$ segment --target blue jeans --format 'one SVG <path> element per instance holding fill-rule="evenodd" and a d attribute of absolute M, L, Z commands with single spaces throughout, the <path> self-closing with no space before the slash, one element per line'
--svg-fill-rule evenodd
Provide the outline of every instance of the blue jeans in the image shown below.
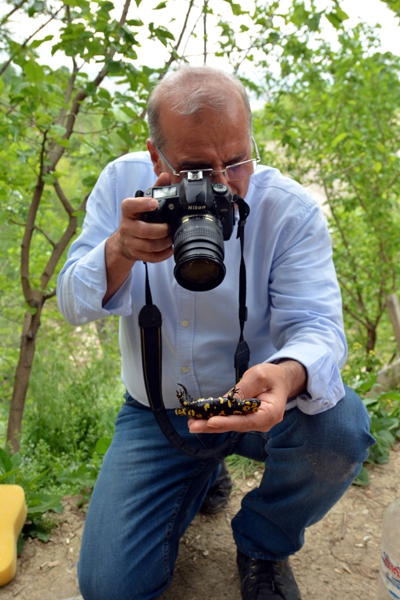
<path fill-rule="evenodd" d="M 199 510 L 209 487 L 214 484 L 219 472 L 220 462 L 215 459 L 193 459 L 173 448 L 160 431 L 151 410 L 129 397 L 117 416 L 114 438 L 105 458 L 91 501 L 84 530 L 78 572 L 81 592 L 85 600 L 153 600 L 159 597 L 171 582 L 181 537 Z M 369 433 L 369 419 L 363 403 L 353 391 L 346 387 L 346 395 L 333 409 L 314 416 L 308 416 L 295 408 L 286 412 L 283 421 L 266 433 L 261 432 L 193 435 L 189 433 L 186 419 L 169 411 L 172 422 L 182 437 L 199 447 L 216 447 L 230 436 L 231 443 L 224 455 L 235 453 L 265 463 L 265 471 L 259 488 L 252 490 L 244 497 L 240 511 L 232 520 L 233 536 L 238 547 L 246 555 L 263 559 L 285 559 L 303 546 L 305 528 L 321 519 L 346 491 L 359 471 L 368 454 L 367 448 L 375 442 Z"/>

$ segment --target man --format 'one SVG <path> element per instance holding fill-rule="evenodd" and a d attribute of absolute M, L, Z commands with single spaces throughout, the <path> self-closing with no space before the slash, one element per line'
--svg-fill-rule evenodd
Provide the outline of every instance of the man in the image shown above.
<path fill-rule="evenodd" d="M 366 410 L 356 394 L 342 385 L 339 369 L 346 359 L 346 344 L 343 331 L 340 294 L 334 270 L 326 223 L 317 205 L 298 184 L 269 167 L 256 167 L 257 151 L 251 137 L 251 112 L 242 84 L 228 74 L 206 67 L 186 67 L 165 78 L 152 93 L 148 109 L 150 136 L 146 152 L 133 153 L 116 160 L 105 169 L 91 195 L 81 235 L 72 246 L 58 283 L 59 306 L 69 323 L 77 325 L 113 314 L 121 316 L 120 339 L 123 381 L 127 389 L 126 401 L 117 418 L 114 438 L 102 467 L 88 511 L 79 564 L 80 587 L 85 600 L 148 600 L 157 598 L 171 582 L 180 538 L 201 507 L 209 490 L 214 490 L 223 457 L 235 453 L 266 463 L 261 486 L 245 496 L 241 509 L 232 521 L 243 600 L 300 600 L 300 593 L 287 559 L 303 545 L 305 528 L 322 518 L 346 490 L 359 471 L 371 445 Z M 170 227 L 166 222 L 148 223 L 142 215 L 158 208 L 158 200 L 134 194 L 155 185 L 166 186 L 183 181 L 189 171 L 200 172 L 246 200 L 251 210 L 245 228 L 246 289 L 248 314 L 244 334 L 251 351 L 250 366 L 238 384 L 238 398 L 257 398 L 262 402 L 258 413 L 213 417 L 208 420 L 188 419 L 170 412 L 170 419 L 182 438 L 199 448 L 215 448 L 230 439 L 230 444 L 218 458 L 193 458 L 177 450 L 161 432 L 150 408 L 143 376 L 138 315 L 146 296 L 146 262 L 153 301 L 162 312 L 162 392 L 167 410 L 179 406 L 176 396 L 177 382 L 182 383 L 193 398 L 226 395 L 235 384 L 233 357 L 239 336 L 238 303 L 240 244 L 235 235 L 225 242 L 225 279 L 214 290 L 197 292 L 185 289 L 173 278 L 174 262 Z"/>

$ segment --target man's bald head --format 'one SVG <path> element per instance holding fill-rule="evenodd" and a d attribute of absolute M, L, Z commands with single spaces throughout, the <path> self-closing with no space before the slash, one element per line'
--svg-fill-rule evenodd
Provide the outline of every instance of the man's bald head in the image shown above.
<path fill-rule="evenodd" d="M 156 147 L 163 149 L 167 144 L 161 125 L 161 113 L 171 111 L 183 117 L 194 117 L 201 114 L 204 110 L 210 108 L 216 112 L 220 112 L 221 116 L 231 110 L 233 103 L 238 107 L 243 107 L 248 119 L 248 125 L 249 135 L 251 135 L 251 109 L 244 86 L 237 78 L 221 70 L 206 66 L 200 67 L 192 67 L 188 66 L 181 68 L 163 79 L 152 91 L 148 104 L 148 121 L 150 136 Z"/>

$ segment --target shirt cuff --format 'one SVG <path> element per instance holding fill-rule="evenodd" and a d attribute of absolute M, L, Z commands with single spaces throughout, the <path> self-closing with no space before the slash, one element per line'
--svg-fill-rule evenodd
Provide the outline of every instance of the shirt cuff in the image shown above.
<path fill-rule="evenodd" d="M 132 313 L 131 296 L 132 272 L 128 277 L 121 287 L 108 301 L 103 307 L 102 302 L 107 289 L 107 284 L 105 260 L 105 246 L 106 240 L 104 240 L 76 263 L 72 274 L 73 280 L 74 297 L 77 299 L 75 307 L 78 315 L 86 321 L 89 321 L 111 315 L 116 314 L 120 316 L 127 316 Z"/>
<path fill-rule="evenodd" d="M 295 360 L 303 365 L 307 371 L 307 391 L 296 398 L 290 400 L 287 404 L 286 410 L 296 406 L 303 412 L 310 415 L 321 413 L 334 407 L 340 399 L 344 397 L 345 392 L 340 372 L 339 367 L 333 354 L 329 349 L 309 344 L 303 344 L 295 346 L 289 346 L 279 351 L 272 356 L 265 362 L 278 364 L 281 359 L 290 359 Z"/>

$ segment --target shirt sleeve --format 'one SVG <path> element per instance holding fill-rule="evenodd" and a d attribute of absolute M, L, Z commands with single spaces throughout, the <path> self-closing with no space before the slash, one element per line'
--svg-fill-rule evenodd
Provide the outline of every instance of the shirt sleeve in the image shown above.
<path fill-rule="evenodd" d="M 310 415 L 325 411 L 334 406 L 345 394 L 340 369 L 344 364 L 347 356 L 347 346 L 343 327 L 341 295 L 333 263 L 331 242 L 325 218 L 319 208 L 316 206 L 306 210 L 286 227 L 284 235 L 273 261 L 270 275 L 271 335 L 274 346 L 278 350 L 265 362 L 276 362 L 283 358 L 293 359 L 303 364 L 307 371 L 307 391 L 288 403 L 288 409 L 297 404 L 299 409 Z"/>
<path fill-rule="evenodd" d="M 71 246 L 66 263 L 58 276 L 57 289 L 58 308 L 66 320 L 73 325 L 80 325 L 113 314 L 127 317 L 131 312 L 131 300 L 130 296 L 132 273 L 114 296 L 102 307 L 102 300 L 106 292 L 107 286 L 105 258 L 105 246 L 107 238 L 118 228 L 120 218 L 115 197 L 115 173 L 112 163 L 103 171 L 90 196 L 81 234 Z"/>

